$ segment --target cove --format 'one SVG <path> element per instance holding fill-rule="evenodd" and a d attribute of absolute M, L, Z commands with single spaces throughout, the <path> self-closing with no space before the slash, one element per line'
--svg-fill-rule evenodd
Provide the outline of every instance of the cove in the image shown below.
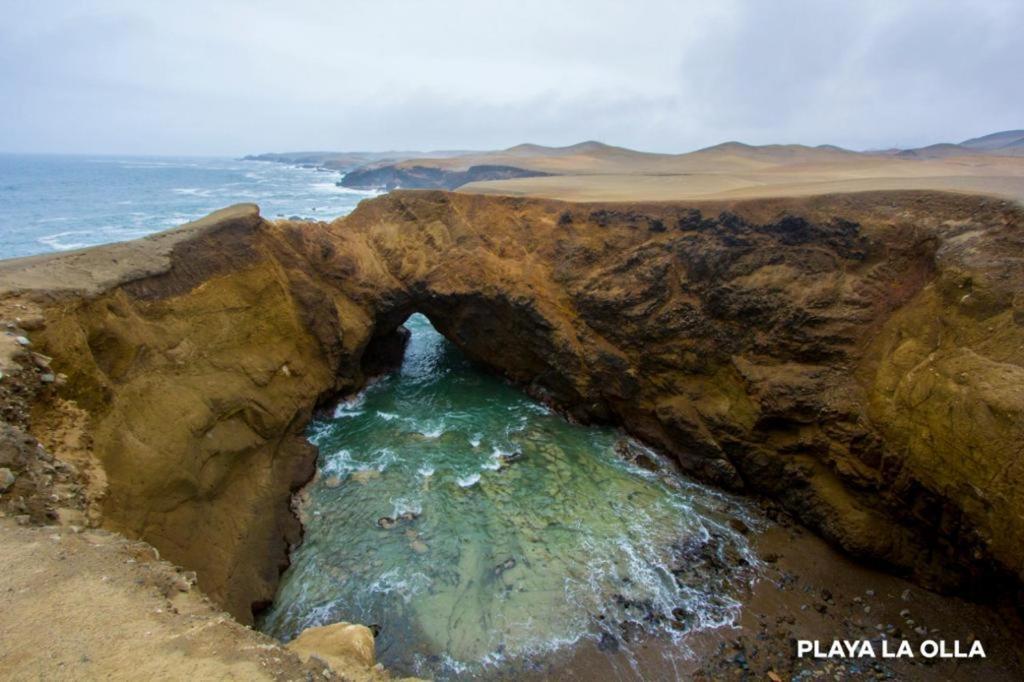
<path fill-rule="evenodd" d="M 650 637 L 672 641 L 683 656 L 686 634 L 731 623 L 739 612 L 738 590 L 757 577 L 759 564 L 744 536 L 728 523 L 737 516 L 754 529 L 762 523 L 741 502 L 678 476 L 656 455 L 613 428 L 575 425 L 498 377 L 473 365 L 422 316 L 413 314 L 404 324 L 412 332 L 401 368 L 381 378 L 310 426 L 310 440 L 319 447 L 318 472 L 298 500 L 306 535 L 294 551 L 274 603 L 258 620 L 261 630 L 287 642 L 307 627 L 348 620 L 376 628 L 378 659 L 392 672 L 438 678 L 499 676 L 539 670 L 587 639 L 608 655 L 631 656 L 631 647 Z"/>

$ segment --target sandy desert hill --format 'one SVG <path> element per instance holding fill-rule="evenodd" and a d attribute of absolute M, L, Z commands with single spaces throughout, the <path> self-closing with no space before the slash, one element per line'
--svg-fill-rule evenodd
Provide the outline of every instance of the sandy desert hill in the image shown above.
<path fill-rule="evenodd" d="M 730 142 L 680 155 L 650 154 L 612 147 L 560 148 L 570 153 L 554 154 L 549 151 L 513 159 L 506 151 L 493 155 L 503 163 L 553 174 L 548 176 L 468 183 L 458 191 L 553 198 L 578 201 L 595 200 L 649 200 L 747 198 L 770 196 L 800 196 L 851 191 L 919 189 L 983 193 L 1024 200 L 1024 157 L 1015 155 L 1018 148 L 1024 154 L 1024 141 L 1003 141 L 1000 147 L 991 141 L 973 145 L 938 145 L 905 153 L 855 152 L 832 146 L 776 145 L 756 146 Z M 446 165 L 484 162 L 484 155 L 443 160 Z M 409 165 L 423 165 L 434 161 L 422 160 L 402 162 Z"/>
<path fill-rule="evenodd" d="M 457 189 L 462 192 L 539 197 L 576 201 L 637 201 L 694 199 L 735 199 L 774 196 L 797 196 L 860 191 L 912 189 L 981 193 L 1019 200 L 1024 199 L 1024 130 L 1007 130 L 955 143 L 940 143 L 917 148 L 858 152 L 833 145 L 770 144 L 760 146 L 731 141 L 687 153 L 673 154 L 638 151 L 591 140 L 567 146 L 553 147 L 527 143 L 496 151 L 416 153 L 394 152 L 376 154 L 331 152 L 266 154 L 255 158 L 292 163 L 312 164 L 347 172 L 340 184 L 355 188 Z"/>

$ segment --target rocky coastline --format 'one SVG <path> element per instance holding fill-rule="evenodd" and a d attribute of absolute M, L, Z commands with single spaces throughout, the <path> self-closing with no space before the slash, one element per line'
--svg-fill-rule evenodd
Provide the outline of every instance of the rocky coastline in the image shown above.
<path fill-rule="evenodd" d="M 26 524 L 98 526 L 150 544 L 172 563 L 194 572 L 202 592 L 243 624 L 271 598 L 301 528 L 291 509 L 291 496 L 312 476 L 315 454 L 303 431 L 319 403 L 360 388 L 397 346 L 400 323 L 420 311 L 467 354 L 580 420 L 616 423 L 671 456 L 688 475 L 738 492 L 768 498 L 843 551 L 933 588 L 981 599 L 1011 594 L 1018 605 L 1024 569 L 1024 475 L 1017 446 L 1024 441 L 1024 211 L 1011 202 L 977 196 L 911 191 L 703 203 L 589 204 L 427 191 L 399 191 L 364 203 L 351 216 L 329 223 L 266 221 L 252 204 L 232 207 L 192 224 L 137 241 L 62 254 L 0 262 L 0 314 L 9 325 L 2 387 L 23 386 L 4 395 L 5 437 L 22 456 L 3 461 L 10 475 L 0 506 Z M 67 467 L 29 454 L 40 449 Z M 28 378 L 12 384 L 12 366 Z"/>

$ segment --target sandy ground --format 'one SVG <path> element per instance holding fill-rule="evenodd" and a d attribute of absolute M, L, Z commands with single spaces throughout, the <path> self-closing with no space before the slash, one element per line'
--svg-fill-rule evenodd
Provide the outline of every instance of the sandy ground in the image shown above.
<path fill-rule="evenodd" d="M 244 627 L 216 609 L 192 587 L 192 576 L 158 559 L 151 547 L 105 531 L 87 530 L 77 533 L 66 527 L 22 527 L 7 517 L 0 522 L 0 678 L 16 680 L 268 680 L 324 678 L 321 667 L 307 665 L 271 639 Z"/>
<path fill-rule="evenodd" d="M 862 156 L 817 159 L 781 158 L 766 153 L 754 164 L 750 159 L 723 155 L 709 155 L 695 163 L 693 159 L 653 170 L 642 164 L 626 163 L 611 167 L 600 173 L 587 172 L 588 164 L 582 164 L 577 171 L 567 163 L 564 175 L 471 183 L 459 188 L 461 192 L 541 197 L 573 201 L 652 201 L 694 199 L 734 199 L 810 195 L 877 190 L 924 189 L 995 195 L 1024 201 L 1024 158 L 984 156 L 936 160 L 915 160 Z"/>

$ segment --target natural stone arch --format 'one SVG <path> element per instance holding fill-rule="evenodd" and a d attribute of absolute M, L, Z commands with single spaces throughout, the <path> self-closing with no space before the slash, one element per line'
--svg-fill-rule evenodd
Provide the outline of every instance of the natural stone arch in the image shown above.
<path fill-rule="evenodd" d="M 428 192 L 398 192 L 363 204 L 352 216 L 330 223 L 267 222 L 245 205 L 148 240 L 6 265 L 0 272 L 2 290 L 39 305 L 48 322 L 34 338 L 68 378 L 66 393 L 88 411 L 93 449 L 110 479 L 103 523 L 151 542 L 174 562 L 198 571 L 203 589 L 245 622 L 253 605 L 270 599 L 300 528 L 290 511 L 290 494 L 313 474 L 314 454 L 303 429 L 320 401 L 357 389 L 401 347 L 395 330 L 410 312 L 420 311 L 465 352 L 581 419 L 613 421 L 676 457 L 684 471 L 720 485 L 775 497 L 805 522 L 851 552 L 906 568 L 933 585 L 981 586 L 992 575 L 1024 575 L 1024 528 L 1010 520 L 1024 506 L 1013 444 L 1022 440 L 1020 287 L 1021 213 L 996 200 L 914 192 L 708 204 L 593 205 Z M 916 394 L 931 390 L 967 415 L 950 431 Z M 945 438 L 937 455 L 912 425 L 930 419 Z M 959 373 L 985 380 L 955 382 Z"/>

